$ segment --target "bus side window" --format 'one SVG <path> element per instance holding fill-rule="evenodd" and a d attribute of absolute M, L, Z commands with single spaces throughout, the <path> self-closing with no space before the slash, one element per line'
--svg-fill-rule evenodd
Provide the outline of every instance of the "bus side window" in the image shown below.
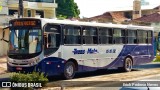
<path fill-rule="evenodd" d="M 44 35 L 44 53 L 45 55 L 49 55 L 56 52 L 58 49 L 60 45 L 61 41 L 61 35 L 60 34 L 61 30 L 61 26 L 60 25 L 52 24 L 47 24 L 45 28 L 46 33 Z"/>
<path fill-rule="evenodd" d="M 80 32 L 81 28 L 78 26 L 65 25 L 63 29 L 64 37 L 64 44 L 81 44 L 81 39 Z"/>
<path fill-rule="evenodd" d="M 138 43 L 137 42 L 137 39 L 134 39 L 134 44 Z"/>
<path fill-rule="evenodd" d="M 138 34 L 137 32 L 138 38 L 138 43 L 142 44 L 146 44 L 147 42 L 146 43 L 147 35 L 147 31 L 142 30 L 138 30 Z"/>
<path fill-rule="evenodd" d="M 113 31 L 113 43 L 116 44 L 120 44 L 125 43 L 125 34 L 124 36 L 125 32 L 125 31 L 120 28 L 114 28 Z"/>
<path fill-rule="evenodd" d="M 97 32 L 97 28 L 93 27 L 83 27 L 83 44 L 98 44 L 98 39 Z"/>
<path fill-rule="evenodd" d="M 127 33 L 127 43 L 130 44 L 137 44 L 138 42 L 136 30 L 129 30 L 128 28 Z"/>
<path fill-rule="evenodd" d="M 147 40 L 148 44 L 150 44 L 152 43 L 152 31 L 148 31 L 148 42 Z"/>

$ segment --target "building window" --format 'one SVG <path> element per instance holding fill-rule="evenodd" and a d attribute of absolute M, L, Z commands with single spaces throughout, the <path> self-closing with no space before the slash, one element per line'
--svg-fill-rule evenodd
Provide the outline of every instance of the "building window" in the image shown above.
<path fill-rule="evenodd" d="M 30 2 L 43 2 L 50 3 L 54 3 L 54 0 L 27 0 Z"/>
<path fill-rule="evenodd" d="M 18 10 L 9 10 L 9 15 L 12 15 L 17 14 L 18 16 Z"/>
<path fill-rule="evenodd" d="M 134 14 L 139 14 L 139 11 L 134 11 Z"/>

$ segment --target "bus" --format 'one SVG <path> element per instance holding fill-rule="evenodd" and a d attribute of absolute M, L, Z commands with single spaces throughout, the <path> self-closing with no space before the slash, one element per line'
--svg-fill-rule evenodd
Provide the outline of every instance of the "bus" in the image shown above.
<path fill-rule="evenodd" d="M 30 72 L 34 71 L 43 72 L 49 76 L 58 75 L 63 75 L 65 79 L 70 79 L 74 78 L 76 72 L 94 71 L 100 69 L 119 69 L 128 72 L 132 70 L 132 66 L 146 63 L 151 62 L 154 58 L 154 45 L 153 28 L 145 26 L 125 25 L 105 23 L 87 22 L 76 21 L 64 20 L 48 19 L 42 18 L 22 18 L 18 19 L 14 19 L 9 21 L 9 28 L 10 32 L 9 41 L 9 48 L 7 56 L 7 70 L 11 72 L 25 72 Z"/>

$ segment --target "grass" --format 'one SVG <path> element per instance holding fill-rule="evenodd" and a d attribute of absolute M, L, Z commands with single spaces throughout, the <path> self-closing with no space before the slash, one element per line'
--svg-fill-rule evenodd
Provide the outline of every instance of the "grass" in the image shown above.
<path fill-rule="evenodd" d="M 160 59 L 154 59 L 153 62 L 160 62 Z"/>

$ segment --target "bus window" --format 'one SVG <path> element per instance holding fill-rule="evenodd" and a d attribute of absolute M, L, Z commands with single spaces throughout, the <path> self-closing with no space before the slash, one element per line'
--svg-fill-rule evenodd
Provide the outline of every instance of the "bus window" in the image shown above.
<path fill-rule="evenodd" d="M 148 31 L 148 44 L 151 44 L 152 42 L 152 31 Z"/>
<path fill-rule="evenodd" d="M 128 30 L 128 36 L 127 34 L 128 40 L 127 38 L 128 44 L 137 44 L 137 37 L 136 32 L 138 31 L 134 30 Z"/>
<path fill-rule="evenodd" d="M 97 35 L 97 28 L 93 27 L 83 27 L 83 44 L 98 44 Z"/>
<path fill-rule="evenodd" d="M 99 31 L 99 43 L 102 44 L 112 44 L 112 29 L 108 28 L 100 28 Z"/>
<path fill-rule="evenodd" d="M 47 47 L 50 48 L 56 48 L 57 47 L 56 42 L 56 34 L 48 34 L 48 42 Z"/>
<path fill-rule="evenodd" d="M 63 30 L 64 34 L 64 44 L 81 44 L 81 40 L 80 31 L 80 27 L 78 26 L 66 26 L 68 25 L 64 26 Z"/>
<path fill-rule="evenodd" d="M 147 31 L 138 30 L 138 34 L 137 32 L 138 38 L 138 43 L 147 43 Z"/>
<path fill-rule="evenodd" d="M 57 50 L 58 50 L 59 47 L 61 42 L 61 34 L 60 36 L 61 26 L 60 25 L 56 25 L 52 24 L 54 25 L 50 24 L 47 24 L 45 28 L 45 32 L 46 31 L 44 35 L 44 49 L 45 47 L 44 54 L 47 55 L 48 55 L 55 52 Z"/>
<path fill-rule="evenodd" d="M 125 30 L 120 29 L 116 28 L 118 29 L 114 29 L 113 32 L 113 43 L 116 44 L 122 44 L 123 43 L 124 45 L 125 41 Z"/>

